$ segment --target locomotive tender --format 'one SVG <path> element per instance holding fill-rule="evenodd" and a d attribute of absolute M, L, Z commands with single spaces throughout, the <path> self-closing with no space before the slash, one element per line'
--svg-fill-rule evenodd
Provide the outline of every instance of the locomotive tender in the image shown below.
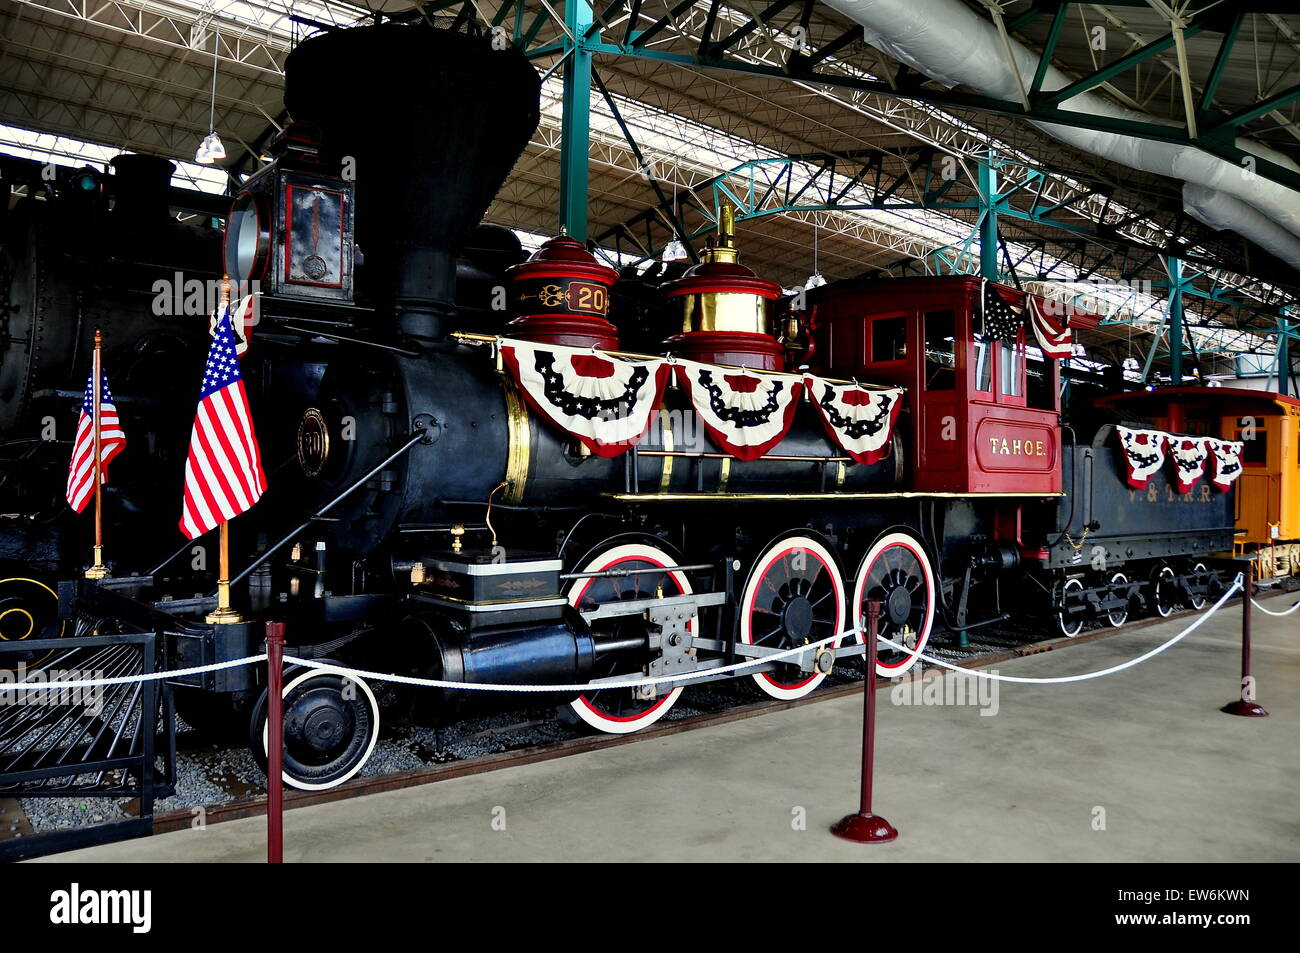
<path fill-rule="evenodd" d="M 238 624 L 205 624 L 214 576 L 174 535 L 186 439 L 207 319 L 146 314 L 145 282 L 171 270 L 213 276 L 220 262 L 200 228 L 185 261 L 166 215 L 133 221 L 142 248 L 131 261 L 100 246 L 93 281 L 56 216 L 78 213 L 72 196 L 29 205 L 20 216 L 36 225 L 6 233 L 10 304 L 0 377 L 5 396 L 0 551 L 8 566 L 0 597 L 31 622 L 9 640 L 54 632 L 59 619 L 85 612 L 164 635 L 172 668 L 237 659 L 259 651 L 266 619 L 285 619 L 291 654 L 383 671 L 468 682 L 591 684 L 586 693 L 558 699 L 563 715 L 607 732 L 632 732 L 659 720 L 681 695 L 680 683 L 602 690 L 602 681 L 703 671 L 815 642 L 863 625 L 866 600 L 881 600 L 881 644 L 878 672 L 896 676 L 911 667 L 937 624 L 961 632 L 1032 613 L 1071 636 L 1092 618 L 1119 625 L 1139 606 L 1203 605 L 1218 585 L 1212 557 L 1233 549 L 1232 491 L 1177 492 L 1163 467 L 1141 492 L 1128 488 L 1115 430 L 1121 415 L 1063 428 L 1058 362 L 1032 359 L 1023 337 L 999 340 L 984 325 L 989 294 L 1023 306 L 1023 294 L 968 278 L 837 282 L 808 293 L 802 312 L 740 263 L 727 213 L 701 264 L 629 296 L 638 276 L 617 274 L 561 235 L 526 262 L 509 232 L 477 225 L 538 122 L 539 77 L 519 52 L 432 27 L 390 24 L 327 32 L 303 41 L 287 59 L 285 103 L 293 119 L 268 164 L 242 185 L 225 220 L 224 271 L 262 290 L 243 365 L 271 488 L 232 528 Z M 67 444 L 45 447 L 35 437 L 50 407 L 74 416 L 89 330 L 98 323 L 116 348 L 106 359 L 129 442 L 106 490 L 113 576 L 96 584 L 76 577 L 89 550 L 84 522 L 49 506 Z M 380 707 L 371 686 L 338 672 L 302 668 L 285 678 L 286 781 L 303 789 L 338 785 L 361 769 L 377 741 Z M 182 714 L 195 729 L 244 732 L 260 758 L 266 707 L 261 671 L 247 666 L 182 678 L 175 689 Z M 750 670 L 758 689 L 779 699 L 813 692 L 836 660 L 863 656 L 861 638 L 849 633 L 836 644 Z M 480 704 L 537 704 L 537 697 L 413 689 L 405 699 L 414 718 L 438 721 Z M 620 446 L 584 439 L 582 430 L 645 394 L 650 417 Z M 112 182 L 119 203 L 94 221 L 129 214 L 129 182 Z M 623 355 L 620 340 L 663 341 L 658 355 Z M 829 414 L 857 403 L 883 412 L 834 422 Z M 496 286 L 509 286 L 513 320 L 490 304 Z M 33 579 L 62 579 L 54 607 Z M 392 88 L 419 92 L 415 110 L 391 96 Z M 850 440 L 860 430 L 877 443 L 861 453 Z M 633 381 L 611 398 L 606 379 Z"/>

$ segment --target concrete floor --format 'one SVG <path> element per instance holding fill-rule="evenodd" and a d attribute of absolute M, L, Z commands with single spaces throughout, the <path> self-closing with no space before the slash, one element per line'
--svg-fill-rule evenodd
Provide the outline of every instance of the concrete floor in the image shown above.
<path fill-rule="evenodd" d="M 1001 685 L 995 716 L 970 706 L 895 704 L 887 688 L 880 695 L 875 808 L 901 831 L 892 845 L 859 846 L 831 837 L 826 828 L 857 805 L 861 697 L 842 699 L 601 751 L 289 812 L 286 816 L 285 861 L 769 861 L 1053 861 L 1300 861 L 1300 613 L 1282 620 L 1255 613 L 1255 670 L 1268 719 L 1233 718 L 1217 710 L 1236 693 L 1241 608 L 1232 605 L 1168 653 L 1114 676 L 1074 685 Z M 265 855 L 265 819 L 255 818 L 59 855 L 46 861 L 261 861 Z M 1000 665 L 1003 674 L 1050 676 L 1098 670 L 1140 654 L 1180 630 L 1185 622 L 1163 624 Z M 1264 604 L 1280 610 L 1292 599 L 1269 599 Z"/>

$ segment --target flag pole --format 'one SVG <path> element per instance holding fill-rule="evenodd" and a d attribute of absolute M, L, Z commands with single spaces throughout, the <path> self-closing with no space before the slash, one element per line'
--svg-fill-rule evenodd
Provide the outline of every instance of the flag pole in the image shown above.
<path fill-rule="evenodd" d="M 94 564 L 84 572 L 85 578 L 94 580 L 103 579 L 109 575 L 109 570 L 103 560 L 102 478 L 101 423 L 102 383 L 102 332 L 96 327 L 94 338 L 92 378 L 92 424 L 93 442 L 92 446 L 95 518 Z"/>
<path fill-rule="evenodd" d="M 229 523 L 223 520 L 219 525 L 219 576 L 217 586 L 217 609 L 207 615 L 205 621 L 210 624 L 229 624 L 243 622 L 242 615 L 231 606 L 231 594 L 229 550 Z M 228 312 L 231 295 L 231 287 L 228 275 L 223 275 L 221 303 L 217 318 L 217 325 Z"/>

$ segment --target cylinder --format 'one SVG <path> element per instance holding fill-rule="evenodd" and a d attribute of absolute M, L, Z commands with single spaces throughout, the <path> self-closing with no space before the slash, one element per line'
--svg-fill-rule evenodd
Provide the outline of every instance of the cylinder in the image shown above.
<path fill-rule="evenodd" d="M 579 684 L 589 679 L 596 653 L 592 633 L 577 613 L 568 609 L 561 620 L 543 625 L 508 625 L 487 627 L 468 632 L 452 627 L 444 618 L 429 612 L 408 617 L 400 626 L 405 637 L 425 642 L 432 655 L 424 676 L 446 681 L 485 684 Z M 572 701 L 579 693 L 542 693 L 469 691 L 422 689 L 419 708 L 420 720 L 441 721 L 467 712 L 557 705 Z"/>

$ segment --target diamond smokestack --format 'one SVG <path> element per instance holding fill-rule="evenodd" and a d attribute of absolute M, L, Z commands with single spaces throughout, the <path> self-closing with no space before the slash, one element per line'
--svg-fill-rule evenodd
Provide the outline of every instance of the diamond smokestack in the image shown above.
<path fill-rule="evenodd" d="M 305 40 L 287 56 L 284 103 L 293 119 L 318 125 L 327 154 L 352 159 L 356 177 L 356 232 L 375 306 L 393 308 L 401 332 L 435 340 L 446 334 L 455 299 L 456 248 L 483 215 L 534 131 L 539 117 L 540 79 L 521 52 L 514 48 L 494 49 L 490 39 L 427 27 L 392 23 L 328 32 Z"/>

